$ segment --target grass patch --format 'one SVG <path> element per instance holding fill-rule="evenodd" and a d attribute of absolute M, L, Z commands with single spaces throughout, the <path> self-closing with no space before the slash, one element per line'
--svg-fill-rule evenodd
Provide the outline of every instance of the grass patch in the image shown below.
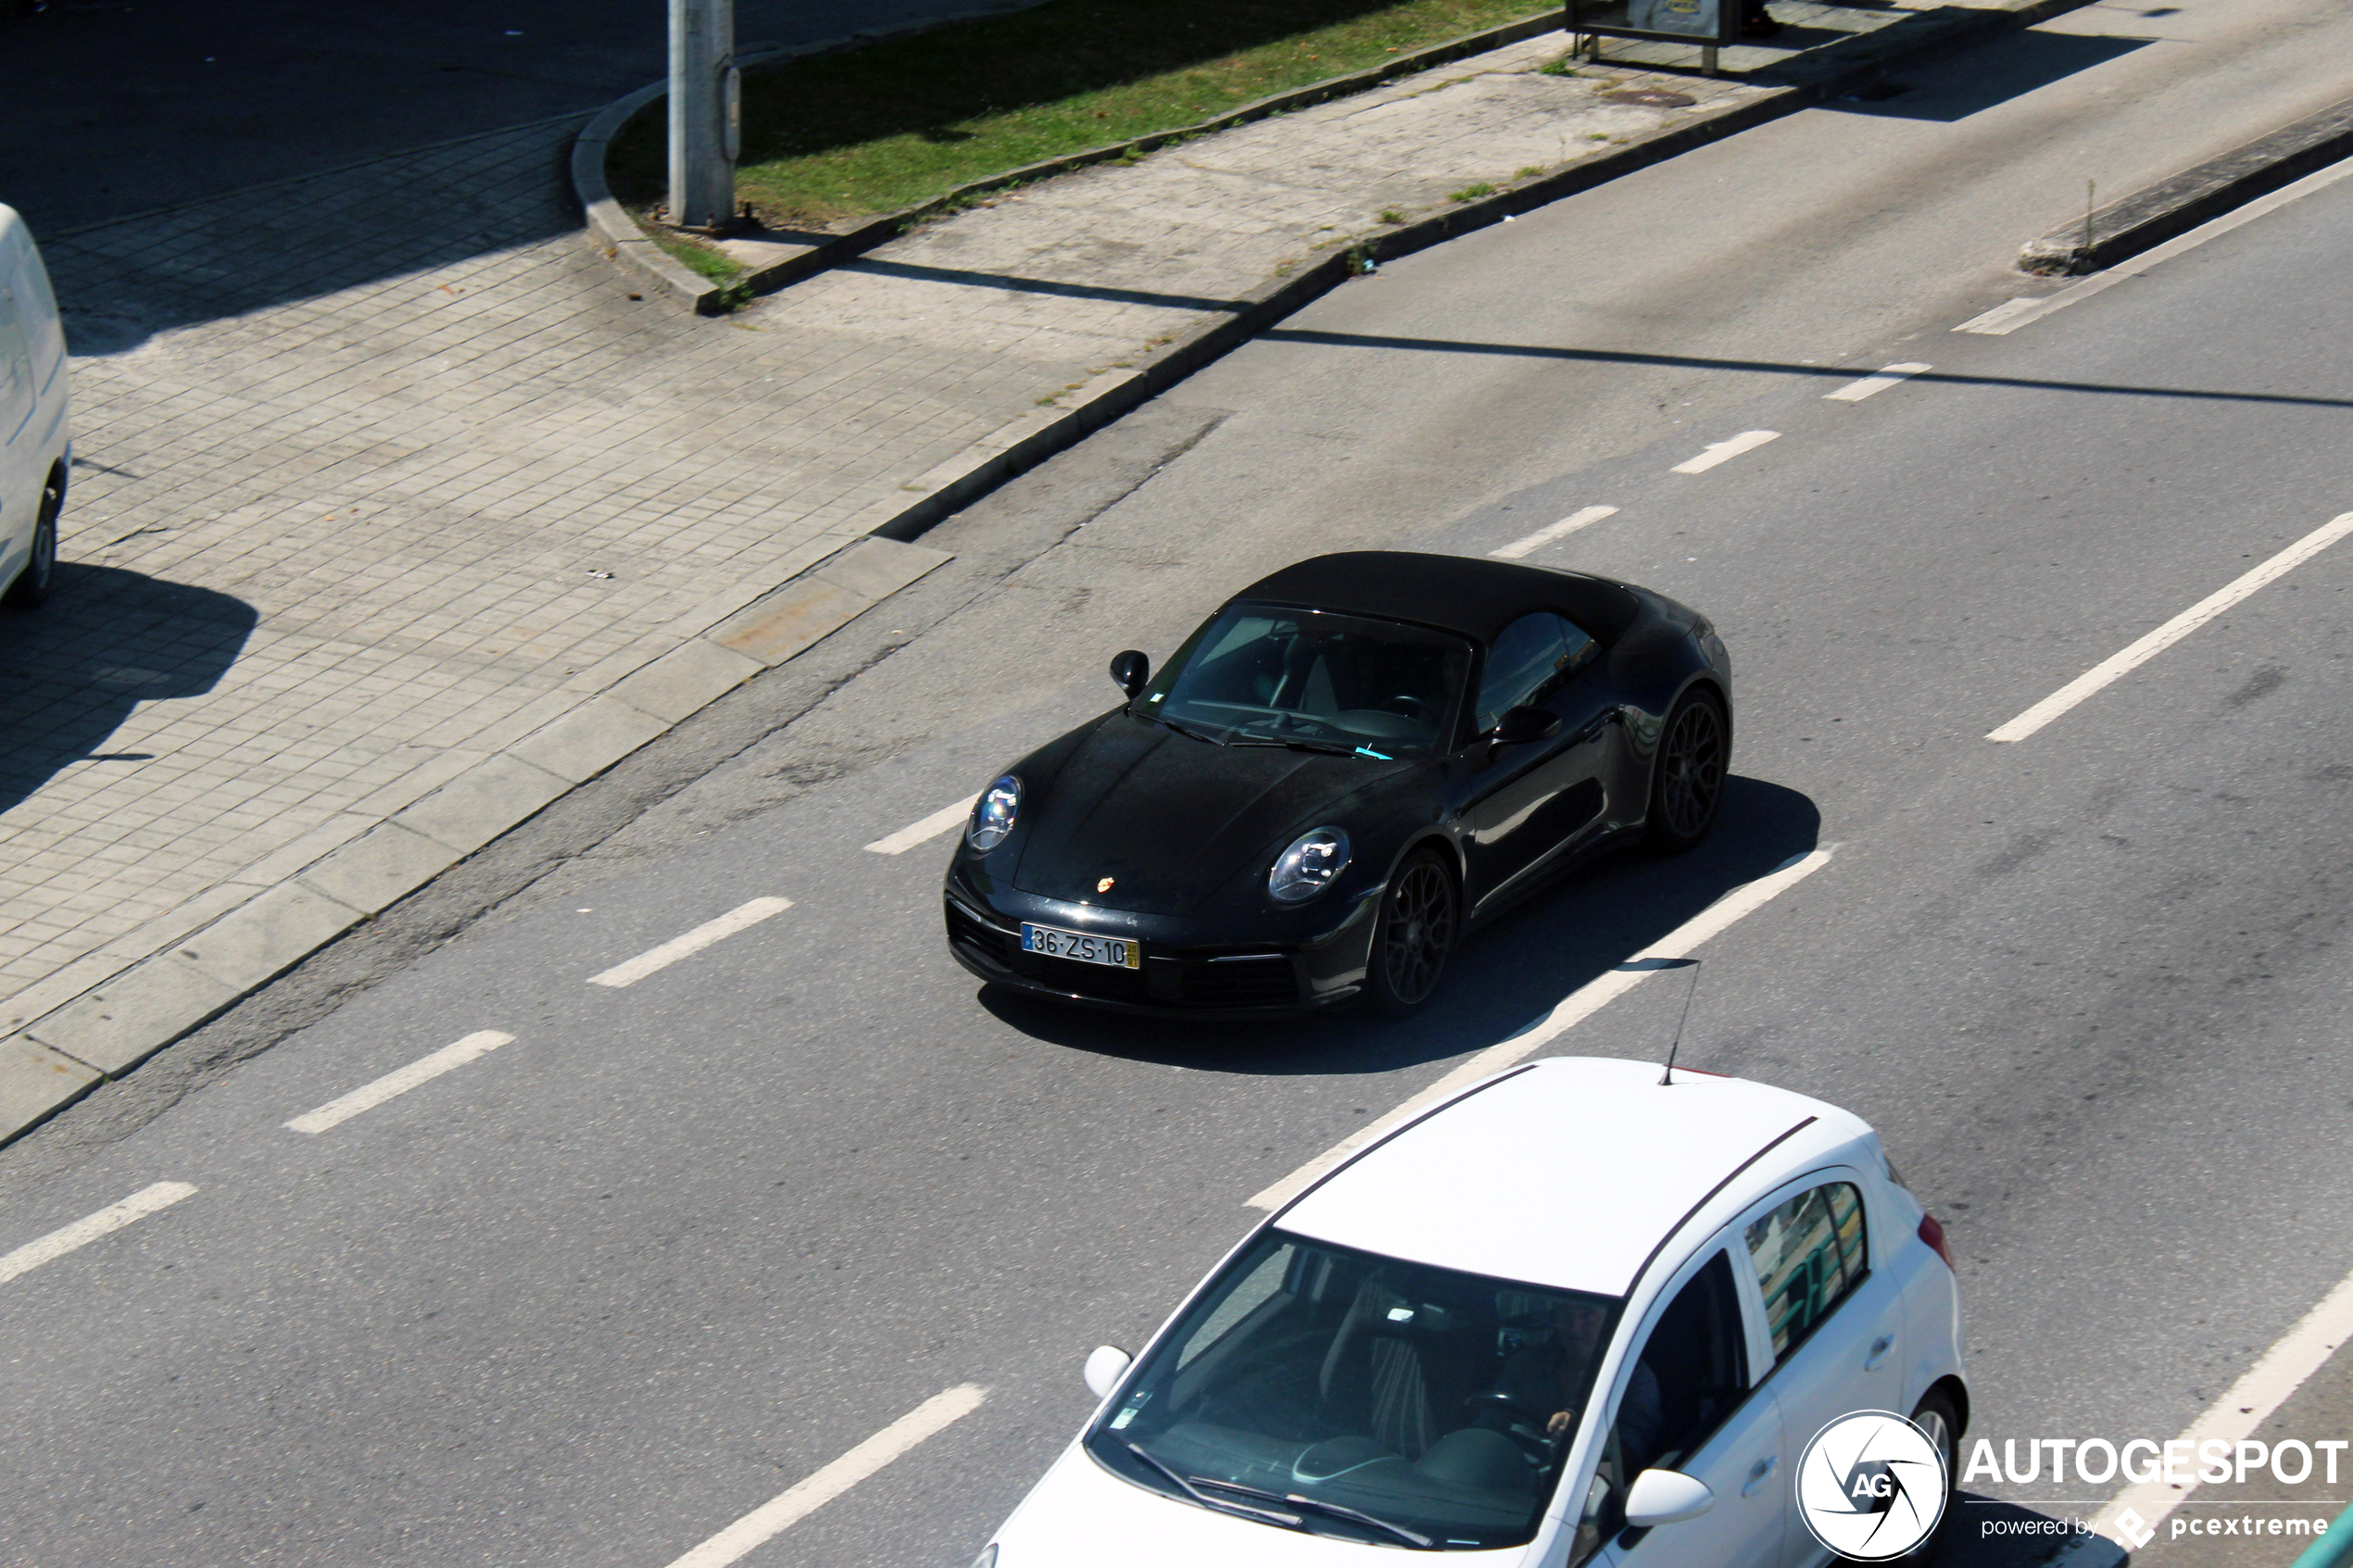
<path fill-rule="evenodd" d="M 1457 202 L 1469 202 L 1495 194 L 1497 187 L 1491 183 L 1482 182 L 1474 183 L 1449 194 L 1449 199 Z"/>
<path fill-rule="evenodd" d="M 662 251 L 698 275 L 720 283 L 730 282 L 741 276 L 746 270 L 741 264 L 716 250 L 676 236 L 641 221 L 639 226 Z"/>
<path fill-rule="evenodd" d="M 925 34 L 748 71 L 743 82 L 743 155 L 736 189 L 770 228 L 836 231 L 936 198 L 954 187 L 1035 162 L 1195 124 L 1266 95 L 1375 65 L 1412 50 L 1540 13 L 1532 0 L 1054 0 L 1026 11 L 952 25 Z M 661 198 L 664 156 L 662 116 L 642 113 L 614 145 L 608 169 L 617 196 L 641 211 Z"/>

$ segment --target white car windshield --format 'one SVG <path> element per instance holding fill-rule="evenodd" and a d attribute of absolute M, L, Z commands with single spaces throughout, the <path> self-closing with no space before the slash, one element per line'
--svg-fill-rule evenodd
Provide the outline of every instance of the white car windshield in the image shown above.
<path fill-rule="evenodd" d="M 1533 1535 L 1569 1448 L 1618 1301 L 1408 1262 L 1267 1230 L 1227 1267 L 1151 1353 L 1084 1440 L 1096 1459 L 1132 1483 L 1266 1523 L 1393 1547 L 1480 1550 L 1526 1543 Z"/>

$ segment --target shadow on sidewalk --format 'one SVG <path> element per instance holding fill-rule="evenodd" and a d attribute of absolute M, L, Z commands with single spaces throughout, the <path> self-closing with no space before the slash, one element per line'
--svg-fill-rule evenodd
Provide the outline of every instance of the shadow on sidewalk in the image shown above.
<path fill-rule="evenodd" d="M 98 750 L 141 701 L 197 696 L 209 691 L 238 657 L 258 621 L 252 607 L 230 596 L 124 571 L 60 561 L 49 603 L 34 614 L 0 616 L 0 734 L 6 736 L 5 758 L 0 759 L 0 812 L 17 806 L 69 766 L 133 769 L 153 758 L 141 752 L 107 753 Z"/>
<path fill-rule="evenodd" d="M 1360 1010 L 1264 1024 L 1218 1025 L 1104 1015 L 983 989 L 980 1002 L 1007 1025 L 1048 1043 L 1119 1058 L 1251 1075 L 1358 1076 L 1452 1058 L 1503 1041 L 1541 1019 L 1564 997 L 1684 923 L 1731 890 L 1818 847 L 1819 812 L 1806 796 L 1759 779 L 1730 778 L 1718 822 L 1706 842 L 1687 855 L 1665 859 L 1639 850 L 1612 855 L 1567 875 L 1558 887 L 1473 935 L 1462 946 L 1431 1006 L 1415 1018 L 1391 1022 Z M 1573 1040 L 1543 1047 L 1544 1054 L 1574 1054 Z M 1722 1069 L 1738 1064 L 1695 1058 L 1693 1065 Z"/>
<path fill-rule="evenodd" d="M 108 356 L 134 349 L 156 333 L 454 264 L 579 231 L 580 217 L 570 190 L 568 162 L 572 140 L 585 116 L 569 116 L 403 154 L 350 168 L 44 240 L 44 249 L 76 357 Z M 465 286 L 462 278 L 450 285 L 453 304 Z"/>

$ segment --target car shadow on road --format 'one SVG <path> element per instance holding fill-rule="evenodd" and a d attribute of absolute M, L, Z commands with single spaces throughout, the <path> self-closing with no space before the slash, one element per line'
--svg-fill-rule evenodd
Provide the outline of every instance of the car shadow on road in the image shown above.
<path fill-rule="evenodd" d="M 16 807 L 69 767 L 136 768 L 154 759 L 150 754 L 100 749 L 141 701 L 197 696 L 210 690 L 237 659 L 258 619 L 253 607 L 228 595 L 115 569 L 60 562 L 48 603 L 34 614 L 0 617 L 0 734 L 7 736 L 5 757 L 0 759 L 0 812 Z"/>
<path fill-rule="evenodd" d="M 1502 1041 L 1541 1019 L 1564 997 L 1681 925 L 1731 890 L 1818 847 L 1820 813 L 1806 795 L 1761 780 L 1736 775 L 1729 781 L 1718 824 L 1706 841 L 1686 855 L 1666 859 L 1638 848 L 1614 853 L 1569 873 L 1552 889 L 1470 937 L 1459 950 L 1432 1003 L 1413 1019 L 1388 1020 L 1361 1008 L 1278 1022 L 1227 1024 L 1138 1018 L 1083 1010 L 984 987 L 980 1003 L 1008 1026 L 1051 1045 L 1129 1060 L 1247 1075 L 1365 1075 L 1456 1057 Z"/>

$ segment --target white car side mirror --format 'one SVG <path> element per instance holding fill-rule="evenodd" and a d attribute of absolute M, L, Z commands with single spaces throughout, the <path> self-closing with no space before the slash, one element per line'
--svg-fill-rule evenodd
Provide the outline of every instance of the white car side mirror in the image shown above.
<path fill-rule="evenodd" d="M 1647 1528 L 1686 1521 L 1707 1512 L 1713 1501 L 1711 1490 L 1702 1482 L 1682 1473 L 1653 1468 L 1640 1473 L 1629 1490 L 1625 1510 L 1626 1525 L 1635 1528 Z"/>
<path fill-rule="evenodd" d="M 1105 1344 L 1091 1351 L 1084 1363 L 1083 1375 L 1086 1386 L 1099 1399 L 1108 1397 L 1116 1386 L 1133 1360 L 1126 1351 Z"/>

